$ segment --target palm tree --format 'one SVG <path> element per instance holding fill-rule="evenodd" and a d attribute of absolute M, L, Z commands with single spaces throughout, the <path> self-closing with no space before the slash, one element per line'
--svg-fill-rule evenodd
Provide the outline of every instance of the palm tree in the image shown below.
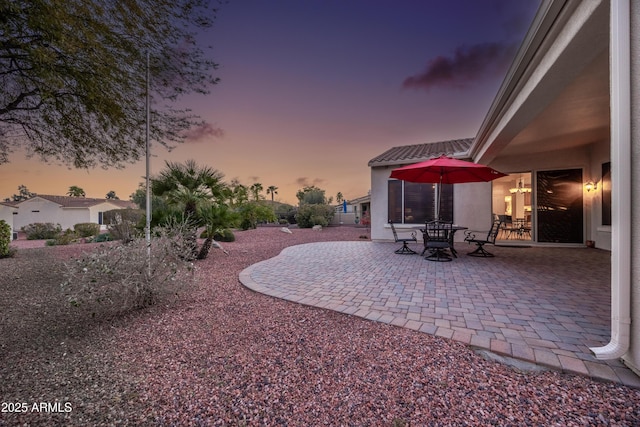
<path fill-rule="evenodd" d="M 261 183 L 255 183 L 251 185 L 250 189 L 253 195 L 254 199 L 254 200 L 258 201 L 260 198 L 260 193 L 263 189 L 263 187 Z"/>
<path fill-rule="evenodd" d="M 79 187 L 74 185 L 69 187 L 69 191 L 67 193 L 68 196 L 73 197 L 85 197 L 86 193 L 83 189 Z"/>
<path fill-rule="evenodd" d="M 235 218 L 235 214 L 229 210 L 226 205 L 211 205 L 199 208 L 199 217 L 201 221 L 201 224 L 205 226 L 206 236 L 207 236 L 197 256 L 197 259 L 206 259 L 214 241 L 214 237 L 216 233 L 220 233 L 232 223 Z"/>
<path fill-rule="evenodd" d="M 193 160 L 188 160 L 183 164 L 166 161 L 166 168 L 161 172 L 159 177 L 152 179 L 152 191 L 154 195 L 166 197 L 169 203 L 183 208 L 185 216 L 195 218 L 198 206 L 202 203 L 214 200 L 219 201 L 224 197 L 224 189 L 225 185 L 222 180 L 224 176 L 219 170 L 206 166 L 200 166 Z"/>
<path fill-rule="evenodd" d="M 274 201 L 274 194 L 278 194 L 277 190 L 278 188 L 278 187 L 271 185 L 266 189 L 267 194 L 271 194 L 271 198 L 273 204 Z"/>
<path fill-rule="evenodd" d="M 220 171 L 207 166 L 200 166 L 193 160 L 188 160 L 183 164 L 166 161 L 166 167 L 157 178 L 152 179 L 152 191 L 154 195 L 164 197 L 168 204 L 182 208 L 184 217 L 191 225 L 192 231 L 188 237 L 191 242 L 194 257 L 198 256 L 196 229 L 198 225 L 198 208 L 216 202 L 221 202 L 224 197 L 225 184 L 222 180 L 224 176 Z"/>

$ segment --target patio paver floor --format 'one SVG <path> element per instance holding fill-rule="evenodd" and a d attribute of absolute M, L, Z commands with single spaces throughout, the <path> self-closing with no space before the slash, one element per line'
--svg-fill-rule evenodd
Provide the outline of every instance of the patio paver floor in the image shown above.
<path fill-rule="evenodd" d="M 596 249 L 541 247 L 491 247 L 496 258 L 478 258 L 465 256 L 473 247 L 457 242 L 459 258 L 447 263 L 430 262 L 417 255 L 395 255 L 396 244 L 372 242 L 320 242 L 288 247 L 278 256 L 250 266 L 240 274 L 240 281 L 252 290 L 282 299 L 336 311 L 452 339 L 505 356 L 564 371 L 640 388 L 640 379 L 618 360 L 604 361 L 595 359 L 588 348 L 606 345 L 610 338 L 610 253 Z"/>

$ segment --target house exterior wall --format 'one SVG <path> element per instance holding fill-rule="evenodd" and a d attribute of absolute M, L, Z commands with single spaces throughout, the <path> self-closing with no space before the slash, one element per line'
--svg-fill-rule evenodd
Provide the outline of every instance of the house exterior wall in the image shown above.
<path fill-rule="evenodd" d="M 467 184 L 457 184 L 453 186 L 454 196 L 454 223 L 468 228 L 472 230 L 488 231 L 491 225 L 492 218 L 491 197 L 491 183 L 471 183 Z M 388 181 L 392 170 L 402 165 L 395 166 L 371 167 L 371 241 L 393 241 L 393 235 L 388 223 Z M 398 224 L 394 226 L 399 232 L 416 229 L 413 227 L 423 224 Z M 462 241 L 465 236 L 461 233 L 456 233 L 456 241 Z M 421 239 L 421 234 L 417 232 L 417 238 Z"/>
<path fill-rule="evenodd" d="M 120 207 L 107 201 L 88 207 L 62 207 L 58 204 L 42 198 L 36 197 L 19 203 L 18 215 L 13 215 L 13 226 L 15 230 L 20 230 L 23 226 L 34 223 L 48 223 L 59 224 L 64 229 L 73 229 L 76 224 L 89 222 L 98 223 L 99 217 L 99 212 L 104 212 L 115 209 L 120 209 Z"/>
<path fill-rule="evenodd" d="M 14 230 L 19 230 L 25 226 L 34 223 L 45 223 L 49 222 L 55 224 L 62 223 L 63 217 L 60 205 L 38 197 L 36 197 L 24 201 L 19 204 L 18 214 L 14 216 L 13 223 Z"/>
<path fill-rule="evenodd" d="M 630 40 L 631 92 L 631 112 L 630 116 L 631 130 L 631 225 L 631 239 L 631 263 L 630 267 L 631 287 L 630 303 L 631 307 L 631 317 L 630 346 L 628 353 L 623 358 L 626 364 L 633 369 L 636 373 L 640 373 L 640 248 L 640 195 L 638 189 L 640 189 L 640 64 L 640 2 L 630 1 L 631 14 L 630 29 L 631 35 Z"/>

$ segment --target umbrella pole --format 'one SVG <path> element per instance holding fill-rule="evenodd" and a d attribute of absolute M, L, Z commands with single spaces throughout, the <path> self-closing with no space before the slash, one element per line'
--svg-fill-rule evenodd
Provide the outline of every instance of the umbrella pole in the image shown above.
<path fill-rule="evenodd" d="M 436 220 L 439 221 L 440 219 L 441 199 L 442 179 L 442 172 L 440 175 L 440 180 L 438 184 L 437 191 L 437 197 L 436 216 Z"/>

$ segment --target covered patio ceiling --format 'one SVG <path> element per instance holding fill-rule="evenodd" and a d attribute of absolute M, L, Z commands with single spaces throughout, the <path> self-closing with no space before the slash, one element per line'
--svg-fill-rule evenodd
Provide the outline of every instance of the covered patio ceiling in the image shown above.
<path fill-rule="evenodd" d="M 610 138 L 609 63 L 609 7 L 607 1 L 594 2 L 572 2 L 554 2 L 555 9 L 550 9 L 539 15 L 525 41 L 478 134 L 471 152 L 475 161 L 489 165 L 498 158 L 527 155 L 583 146 Z"/>

